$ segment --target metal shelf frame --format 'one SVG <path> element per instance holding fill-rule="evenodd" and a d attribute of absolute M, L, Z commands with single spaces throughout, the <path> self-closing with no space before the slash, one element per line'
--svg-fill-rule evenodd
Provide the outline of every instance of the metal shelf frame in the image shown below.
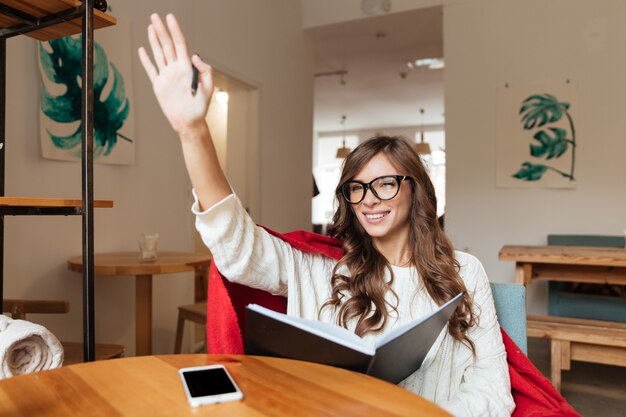
<path fill-rule="evenodd" d="M 5 39 L 11 37 L 28 33 L 32 31 L 41 29 L 78 18 L 84 15 L 84 10 L 86 3 L 79 7 L 70 8 L 61 12 L 52 14 L 44 17 L 36 17 L 4 4 L 0 4 L 0 14 L 24 22 L 10 27 L 0 29 L 0 37 Z"/>
<path fill-rule="evenodd" d="M 82 17 L 82 102 L 81 106 L 82 120 L 82 153 L 81 157 L 82 207 L 16 207 L 0 206 L 0 301 L 4 300 L 3 288 L 4 262 L 4 215 L 82 215 L 83 294 L 83 353 L 85 362 L 95 360 L 94 262 L 93 171 L 93 145 L 94 113 L 93 92 L 94 0 L 83 0 L 82 5 L 43 17 L 36 17 L 5 5 L 0 5 L 0 13 L 22 22 L 13 26 L 0 29 L 0 196 L 5 196 L 5 155 L 7 147 L 6 140 L 6 39 L 67 21 Z"/>

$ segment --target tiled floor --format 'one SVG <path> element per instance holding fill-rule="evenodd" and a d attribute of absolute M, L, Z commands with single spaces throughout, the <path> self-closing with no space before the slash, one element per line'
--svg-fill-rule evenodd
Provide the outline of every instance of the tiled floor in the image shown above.
<path fill-rule="evenodd" d="M 562 394 L 583 417 L 626 417 L 626 367 L 621 367 L 578 362 L 572 362 L 572 369 L 562 373 Z M 528 338 L 528 344 L 529 358 L 541 371 L 549 379 L 550 365 L 549 344 L 547 340 Z"/>

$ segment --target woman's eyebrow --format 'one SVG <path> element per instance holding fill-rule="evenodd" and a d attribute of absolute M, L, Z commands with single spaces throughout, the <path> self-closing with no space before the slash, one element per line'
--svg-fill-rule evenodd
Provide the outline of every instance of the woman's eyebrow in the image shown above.
<path fill-rule="evenodd" d="M 384 174 L 382 175 L 377 175 L 377 176 L 372 178 L 368 181 L 362 180 L 357 179 L 356 177 L 348 181 L 353 181 L 362 183 L 366 184 L 377 179 L 379 179 L 385 177 L 393 177 L 399 174 Z"/>
<path fill-rule="evenodd" d="M 354 178 L 349 181 L 358 182 L 362 184 L 366 184 L 370 181 L 365 181 L 360 179 Z"/>

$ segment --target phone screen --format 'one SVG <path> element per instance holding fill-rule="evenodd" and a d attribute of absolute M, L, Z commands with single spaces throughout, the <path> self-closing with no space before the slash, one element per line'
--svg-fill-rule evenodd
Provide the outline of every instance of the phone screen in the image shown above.
<path fill-rule="evenodd" d="M 187 371 L 182 374 L 188 387 L 191 397 L 200 397 L 232 393 L 236 392 L 237 390 L 223 368 L 213 368 L 194 371 Z"/>

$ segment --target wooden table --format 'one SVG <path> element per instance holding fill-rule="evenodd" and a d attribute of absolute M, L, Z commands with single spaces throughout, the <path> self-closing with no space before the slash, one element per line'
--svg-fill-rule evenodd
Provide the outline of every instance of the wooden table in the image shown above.
<path fill-rule="evenodd" d="M 522 246 L 504 245 L 500 251 L 499 259 L 505 261 L 516 261 L 515 279 L 517 283 L 528 284 L 535 280 L 539 280 L 626 285 L 626 250 L 617 248 L 570 246 Z"/>
<path fill-rule="evenodd" d="M 152 351 L 152 276 L 156 274 L 164 274 L 195 271 L 196 293 L 196 299 L 202 295 L 205 299 L 206 294 L 198 294 L 201 290 L 197 283 L 202 282 L 207 273 L 211 258 L 209 254 L 199 253 L 173 252 L 158 252 L 157 259 L 149 262 L 141 261 L 139 257 L 139 252 L 119 252 L 113 253 L 94 254 L 94 274 L 102 276 L 135 276 L 136 286 L 136 355 L 150 355 Z M 82 256 L 77 256 L 68 260 L 68 268 L 73 271 L 82 273 Z"/>
<path fill-rule="evenodd" d="M 500 250 L 499 259 L 506 261 L 515 261 L 515 281 L 526 286 L 535 281 L 553 281 L 601 284 L 626 285 L 626 250 L 619 248 L 571 246 L 518 246 L 506 245 Z M 560 391 L 561 385 L 561 371 L 571 369 L 571 360 L 622 366 L 626 366 L 626 323 L 550 316 L 527 316 L 527 336 L 549 339 L 551 348 L 551 380 L 556 389 Z"/>
<path fill-rule="evenodd" d="M 307 362 L 265 357 L 229 355 L 204 355 L 200 354 L 133 357 L 72 365 L 54 370 L 19 376 L 0 381 L 0 416 L 50 416 L 152 416 L 296 416 L 300 417 L 349 416 L 449 416 L 446 412 L 434 404 L 400 387 L 365 375 L 327 366 Z M 242 401 L 193 408 L 188 405 L 177 370 L 181 367 L 213 364 L 224 363 L 244 394 Z"/>

